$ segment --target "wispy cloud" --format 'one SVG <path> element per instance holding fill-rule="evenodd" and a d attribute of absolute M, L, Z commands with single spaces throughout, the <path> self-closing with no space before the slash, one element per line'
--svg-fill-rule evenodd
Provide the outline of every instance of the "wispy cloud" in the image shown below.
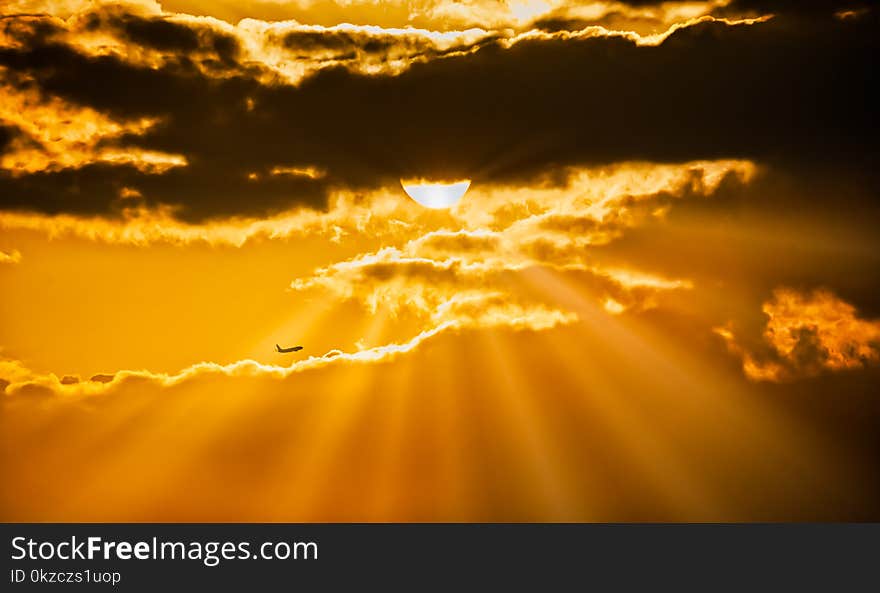
<path fill-rule="evenodd" d="M 0 250 L 0 264 L 15 264 L 20 262 L 22 258 L 21 253 L 17 250 L 7 251 L 9 252 Z"/>

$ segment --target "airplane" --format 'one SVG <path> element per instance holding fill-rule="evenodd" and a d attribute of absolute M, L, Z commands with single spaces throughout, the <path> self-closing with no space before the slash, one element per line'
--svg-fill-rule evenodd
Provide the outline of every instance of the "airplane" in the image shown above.
<path fill-rule="evenodd" d="M 275 347 L 276 351 L 280 353 L 288 353 L 298 351 L 302 349 L 304 347 L 300 346 L 296 346 L 287 348 L 283 348 L 276 344 Z"/>

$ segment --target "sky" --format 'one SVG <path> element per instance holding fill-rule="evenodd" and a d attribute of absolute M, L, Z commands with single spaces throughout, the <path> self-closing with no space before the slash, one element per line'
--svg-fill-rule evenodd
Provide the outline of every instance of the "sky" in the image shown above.
<path fill-rule="evenodd" d="M 878 13 L 870 2 L 719 0 L 686 2 L 268 0 L 249 2 L 12 0 L 0 12 L 0 520 L 18 521 L 880 521 L 880 162 L 876 139 Z M 427 208 L 410 197 L 427 193 L 450 200 L 447 208 Z M 468 188 L 457 202 L 444 188 Z M 283 355 L 274 345 L 304 347 Z"/>

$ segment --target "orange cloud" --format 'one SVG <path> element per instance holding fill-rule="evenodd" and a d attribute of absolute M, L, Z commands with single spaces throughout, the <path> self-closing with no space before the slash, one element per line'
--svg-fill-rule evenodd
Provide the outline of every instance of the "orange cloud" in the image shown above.
<path fill-rule="evenodd" d="M 280 379 L 299 373 L 339 364 L 364 364 L 385 362 L 412 351 L 428 340 L 445 332 L 488 327 L 508 327 L 515 330 L 544 330 L 576 320 L 576 316 L 540 306 L 528 308 L 509 303 L 498 295 L 480 295 L 476 298 L 462 297 L 451 300 L 438 309 L 433 324 L 405 342 L 384 344 L 351 352 L 332 350 L 321 356 L 313 356 L 286 366 L 264 364 L 253 360 L 241 360 L 228 364 L 201 362 L 174 373 L 158 373 L 145 370 L 120 370 L 110 374 L 97 374 L 86 380 L 68 375 L 60 377 L 53 373 L 38 373 L 31 370 L 21 361 L 0 358 L 0 386 L 7 395 L 35 394 L 74 397 L 85 397 L 111 392 L 132 381 L 145 380 L 167 387 L 176 385 L 204 375 L 220 375 L 232 377 L 271 377 Z"/>
<path fill-rule="evenodd" d="M 468 299 L 497 299 L 506 294 L 508 302 L 528 306 L 510 292 L 510 280 L 537 266 L 564 272 L 581 272 L 589 275 L 604 299 L 617 303 L 610 309 L 617 314 L 629 308 L 645 309 L 654 306 L 656 293 L 693 287 L 687 279 L 669 279 L 637 270 L 609 268 L 596 261 L 589 249 L 592 245 L 606 244 L 649 218 L 662 217 L 665 211 L 655 203 L 663 199 L 687 194 L 710 195 L 731 175 L 746 183 L 755 173 L 755 165 L 746 161 L 721 161 L 666 165 L 633 163 L 571 172 L 568 184 L 561 188 L 534 185 L 523 188 L 476 188 L 450 212 L 455 228 L 410 226 L 405 234 L 416 237 L 400 242 L 389 236 L 382 243 L 388 245 L 378 251 L 363 253 L 315 270 L 311 276 L 295 279 L 291 286 L 297 292 L 323 288 L 337 298 L 359 300 L 373 312 L 383 307 L 395 312 L 407 310 L 427 318 L 464 293 Z"/>
<path fill-rule="evenodd" d="M 507 2 L 492 0 L 469 0 L 465 2 L 446 0 L 429 0 L 416 3 L 406 0 L 389 0 L 378 5 L 374 0 L 294 0 L 290 1 L 264 0 L 210 6 L 196 0 L 166 0 L 160 3 L 152 0 L 127 0 L 124 5 L 153 13 L 170 13 L 211 14 L 232 23 L 248 17 L 268 21 L 293 21 L 323 25 L 330 25 L 345 22 L 379 24 L 385 27 L 432 27 L 443 31 L 476 26 L 492 27 L 497 29 L 529 27 L 536 19 L 568 19 L 597 24 L 612 22 L 625 26 L 655 29 L 707 15 L 730 4 L 730 0 L 688 0 L 651 3 L 632 3 L 609 0 L 595 1 L 586 3 L 569 0 L 514 0 Z M 13 0 L 8 4 L 10 13 L 48 13 L 66 18 L 78 12 L 110 3 L 106 1 L 84 0 Z"/>
<path fill-rule="evenodd" d="M 351 301 L 373 312 L 385 312 L 398 326 L 387 344 L 350 352 L 335 351 L 284 368 L 245 360 L 226 365 L 204 362 L 172 375 L 123 370 L 107 375 L 102 381 L 41 374 L 27 375 L 26 369 L 7 367 L 8 392 L 43 387 L 53 392 L 100 393 L 127 378 L 139 377 L 162 382 L 176 382 L 196 372 L 247 373 L 281 376 L 333 362 L 377 361 L 409 351 L 438 333 L 453 330 L 487 328 L 539 331 L 577 322 L 577 314 L 560 307 L 551 295 L 535 290 L 534 271 L 574 275 L 610 315 L 656 307 L 663 293 L 691 289 L 689 279 L 663 277 L 647 271 L 603 264 L 589 248 L 611 241 L 649 219 L 661 218 L 674 201 L 688 195 L 698 199 L 712 195 L 725 179 L 748 182 L 757 167 L 749 161 L 707 161 L 675 165 L 634 163 L 570 171 L 567 183 L 550 187 L 542 178 L 525 187 L 477 186 L 452 210 L 435 211 L 419 207 L 398 190 L 359 194 L 338 191 L 326 212 L 303 208 L 266 219 L 233 219 L 196 224 L 177 221 L 165 210 L 126 209 L 121 220 L 9 213 L 0 213 L 0 228 L 44 233 L 51 237 L 73 236 L 97 241 L 141 245 L 165 242 L 184 245 L 195 242 L 239 246 L 255 238 L 275 240 L 297 237 L 323 237 L 339 243 L 340 258 L 291 280 L 292 290 L 320 294 L 320 301 L 331 306 Z"/>
<path fill-rule="evenodd" d="M 0 264 L 8 263 L 9 264 L 15 264 L 20 262 L 22 258 L 21 254 L 18 250 L 6 251 L 0 250 Z"/>
<path fill-rule="evenodd" d="M 636 162 L 569 170 L 566 184 L 550 187 L 543 178 L 518 187 L 500 186 L 472 187 L 463 201 L 441 215 L 422 208 L 406 198 L 400 190 L 383 190 L 365 194 L 341 190 L 332 195 L 326 212 L 304 208 L 265 218 L 240 217 L 195 224 L 179 221 L 170 208 L 123 208 L 119 219 L 65 215 L 48 215 L 0 212 L 0 229 L 37 231 L 52 237 L 72 236 L 103 242 L 142 245 L 157 243 L 186 244 L 195 242 L 240 246 L 253 239 L 280 239 L 318 234 L 339 239 L 347 235 L 364 234 L 389 245 L 412 242 L 406 251 L 441 257 L 446 249 L 463 256 L 479 244 L 498 253 L 514 250 L 525 253 L 554 251 L 557 265 L 582 263 L 585 247 L 607 243 L 649 219 L 663 218 L 667 209 L 657 201 L 689 195 L 710 197 L 726 178 L 749 184 L 759 170 L 753 162 L 742 160 L 719 160 L 669 164 Z M 125 188 L 123 194 L 132 196 L 137 189 Z"/>
<path fill-rule="evenodd" d="M 252 360 L 241 360 L 225 365 L 212 362 L 200 362 L 174 373 L 157 373 L 146 370 L 119 370 L 112 374 L 98 374 L 85 381 L 73 376 L 59 377 L 53 373 L 44 374 L 33 372 L 18 360 L 0 360 L 0 383 L 9 395 L 37 390 L 69 396 L 88 396 L 110 391 L 129 381 L 141 379 L 157 383 L 163 386 L 172 386 L 205 375 L 286 377 L 296 373 L 323 367 L 332 364 L 381 362 L 411 351 L 428 339 L 453 327 L 455 323 L 447 322 L 417 335 L 405 343 L 391 343 L 354 352 L 331 351 L 322 356 L 315 356 L 296 362 L 289 366 L 268 365 Z"/>
<path fill-rule="evenodd" d="M 34 89 L 8 83 L 12 75 L 0 66 L 0 120 L 14 127 L 18 132 L 0 158 L 0 170 L 5 170 L 14 175 L 81 167 L 92 163 L 129 164 L 146 173 L 161 173 L 173 167 L 185 166 L 187 162 L 184 156 L 129 147 L 113 147 L 113 141 L 127 135 L 141 136 L 158 123 L 156 119 L 143 118 L 130 121 L 117 121 L 90 108 L 72 105 L 57 97 L 44 97 Z"/>
<path fill-rule="evenodd" d="M 339 20 L 323 22 L 293 18 L 232 18 L 219 10 L 218 16 L 200 16 L 196 5 L 154 2 L 147 0 L 130 2 L 17 0 L 7 9 L 9 14 L 18 15 L 0 31 L 0 46 L 16 47 L 32 32 L 31 25 L 42 20 L 51 25 L 48 38 L 70 44 L 88 56 L 113 56 L 130 64 L 154 68 L 173 63 L 185 52 L 191 65 L 206 75 L 224 77 L 240 72 L 239 66 L 246 66 L 249 73 L 270 84 L 281 80 L 294 85 L 322 69 L 341 67 L 364 74 L 398 74 L 419 63 L 472 53 L 488 42 L 508 49 L 523 41 L 604 37 L 623 37 L 639 45 L 659 45 L 678 29 L 713 20 L 731 25 L 746 25 L 766 21 L 766 15 L 754 18 L 722 18 L 711 15 L 729 1 L 715 0 L 699 2 L 667 2 L 642 7 L 618 2 L 577 3 L 557 0 L 523 0 L 509 3 L 484 0 L 468 3 L 439 1 L 418 4 L 400 3 L 407 17 L 397 24 L 378 25 L 389 11 L 370 1 L 338 3 Z M 131 37 L 131 22 L 165 25 L 189 40 L 185 48 L 150 43 L 148 38 Z M 545 19 L 577 23 L 573 30 L 548 31 L 536 28 Z M 351 24 L 346 17 L 359 3 L 372 17 L 368 24 Z M 309 8 L 313 2 L 287 2 L 295 13 Z M 270 1 L 250 5 L 258 14 L 260 5 L 278 5 Z"/>
<path fill-rule="evenodd" d="M 880 361 L 880 320 L 865 320 L 858 317 L 855 308 L 829 291 L 820 289 L 807 293 L 788 288 L 780 288 L 774 291 L 772 299 L 764 303 L 762 309 L 768 319 L 762 338 L 770 349 L 769 353 L 755 353 L 740 345 L 731 327 L 716 328 L 715 332 L 724 339 L 731 351 L 742 357 L 744 373 L 753 380 L 782 381 L 811 376 L 823 371 L 836 371 L 861 368 Z"/>

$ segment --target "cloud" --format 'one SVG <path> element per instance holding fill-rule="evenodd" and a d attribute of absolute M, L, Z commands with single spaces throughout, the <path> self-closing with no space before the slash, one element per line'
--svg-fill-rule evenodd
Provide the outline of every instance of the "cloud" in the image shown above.
<path fill-rule="evenodd" d="M 768 319 L 762 337 L 769 350 L 755 352 L 740 344 L 731 325 L 714 330 L 724 339 L 732 353 L 742 356 L 744 373 L 753 380 L 784 381 L 812 376 L 824 371 L 837 371 L 857 369 L 880 361 L 880 321 L 860 319 L 853 306 L 826 290 L 818 289 L 811 292 L 803 292 L 788 288 L 775 289 L 772 299 L 764 303 L 762 309 Z"/>
<path fill-rule="evenodd" d="M 842 10 L 861 10 L 870 4 L 864 0 L 812 0 L 808 2 L 797 0 L 733 0 L 715 9 L 714 13 L 742 16 L 760 14 L 776 14 L 791 15 L 800 18 L 827 18 Z"/>
<path fill-rule="evenodd" d="M 3 86 L 0 104 L 0 118 L 6 126 L 14 131 L 0 155 L 0 171 L 6 171 L 14 178 L 41 172 L 55 172 L 65 169 L 74 169 L 97 163 L 130 166 L 143 174 L 160 174 L 173 167 L 185 166 L 187 162 L 183 156 L 157 151 L 118 146 L 118 142 L 122 136 L 141 136 L 158 123 L 155 119 L 144 118 L 128 121 L 118 122 L 87 107 L 79 107 L 52 96 L 43 96 L 33 87 L 33 82 L 12 76 L 6 69 L 0 68 L 0 82 Z"/>
<path fill-rule="evenodd" d="M 866 2 L 826 0 L 822 2 L 782 2 L 746 0 L 635 0 L 578 2 L 570 0 L 471 0 L 463 1 L 441 0 L 389 0 L 378 4 L 371 0 L 257 0 L 252 2 L 211 6 L 210 12 L 232 22 L 248 17 L 272 21 L 295 20 L 299 22 L 328 25 L 344 22 L 399 27 L 406 25 L 444 30 L 451 30 L 478 26 L 499 28 L 526 29 L 540 24 L 567 21 L 577 22 L 580 28 L 593 25 L 636 31 L 661 29 L 676 23 L 712 14 L 735 16 L 775 13 L 830 12 L 841 7 L 860 6 Z M 205 7 L 194 0 L 166 0 L 162 5 L 170 11 L 198 13 Z"/>
<path fill-rule="evenodd" d="M 282 376 L 330 364 L 383 361 L 408 352 L 441 332 L 499 328 L 539 332 L 578 321 L 577 315 L 516 286 L 528 282 L 529 274 L 537 268 L 580 274 L 611 313 L 654 307 L 658 293 L 691 288 L 690 282 L 625 268 L 607 267 L 590 257 L 588 248 L 640 224 L 644 217 L 660 217 L 675 200 L 708 198 L 725 183 L 749 183 L 757 168 L 747 160 L 677 164 L 623 163 L 609 167 L 568 171 L 565 185 L 546 184 L 539 178 L 533 187 L 477 187 L 467 199 L 441 217 L 401 196 L 378 191 L 365 197 L 340 193 L 333 208 L 324 213 L 307 209 L 276 219 L 189 225 L 161 215 L 154 222 L 143 212 L 124 222 L 63 216 L 5 215 L 0 220 L 7 228 L 39 230 L 55 237 L 71 234 L 96 240 L 140 244 L 201 241 L 239 245 L 256 236 L 275 238 L 321 234 L 368 236 L 389 246 L 338 261 L 293 281 L 293 289 L 329 291 L 335 301 L 353 299 L 370 309 L 415 316 L 419 321 L 412 339 L 351 352 L 334 351 L 284 367 L 244 360 L 227 365 L 200 363 L 174 374 L 127 370 L 98 374 L 87 380 L 34 373 L 16 361 L 5 361 L 3 375 L 8 393 L 91 395 L 111 391 L 122 383 L 141 379 L 171 385 L 200 374 Z M 540 240 L 553 244 L 554 248 L 538 249 Z"/>
<path fill-rule="evenodd" d="M 666 293 L 690 290 L 694 285 L 686 278 L 667 277 L 626 266 L 605 264 L 591 252 L 594 246 L 607 244 L 648 220 L 661 219 L 678 200 L 706 200 L 726 184 L 748 184 L 759 169 L 749 161 L 699 161 L 685 164 L 621 163 L 612 166 L 565 171 L 564 181 L 537 178 L 531 186 L 478 186 L 453 209 L 439 213 L 420 207 L 403 195 L 379 191 L 367 194 L 339 192 L 326 212 L 304 209 L 268 219 L 237 219 L 199 224 L 183 223 L 160 211 L 128 210 L 122 221 L 93 218 L 23 214 L 0 214 L 0 227 L 13 230 L 38 231 L 54 238 L 72 236 L 98 241 L 148 245 L 158 242 L 239 245 L 258 238 L 279 239 L 322 236 L 340 240 L 341 254 L 354 252 L 291 281 L 293 290 L 311 292 L 327 303 L 355 302 L 369 311 L 387 313 L 397 335 L 433 336 L 439 331 L 500 328 L 518 331 L 543 331 L 578 321 L 577 314 L 560 306 L 536 278 L 543 273 L 571 275 L 594 300 L 613 314 L 657 308 Z M 12 382 L 56 391 L 58 382 L 86 393 L 102 391 L 128 376 L 154 377 L 124 370 L 73 383 L 42 376 Z M 325 358 L 337 360 L 382 360 L 385 356 L 410 350 L 392 345 L 386 350 L 371 350 L 370 354 L 336 352 Z M 254 369 L 268 375 L 283 373 L 278 368 L 241 363 L 236 369 Z M 322 363 L 313 361 L 299 369 Z"/>
<path fill-rule="evenodd" d="M 251 360 L 240 360 L 226 365 L 210 362 L 201 362 L 183 369 L 176 373 L 157 373 L 145 370 L 119 370 L 112 374 L 104 373 L 93 376 L 89 381 L 70 380 L 77 378 L 65 376 L 59 379 L 54 373 L 44 374 L 31 371 L 22 362 L 14 360 L 0 360 L 0 380 L 4 381 L 6 394 L 11 395 L 41 390 L 50 394 L 69 396 L 90 396 L 112 391 L 127 383 L 139 380 L 145 380 L 164 386 L 173 386 L 203 375 L 242 376 L 261 376 L 283 378 L 296 373 L 323 367 L 329 364 L 352 363 L 368 363 L 385 361 L 417 348 L 422 342 L 453 327 L 453 322 L 447 322 L 415 336 L 407 342 L 387 344 L 354 352 L 331 351 L 322 356 L 313 356 L 288 366 L 268 365 Z"/>
<path fill-rule="evenodd" d="M 0 214 L 0 228 L 42 232 L 52 238 L 72 236 L 98 241 L 142 245 L 166 242 L 183 245 L 195 242 L 240 246 L 251 240 L 325 237 L 339 242 L 340 258 L 292 280 L 293 290 L 310 292 L 326 303 L 354 302 L 373 312 L 389 313 L 389 323 L 399 324 L 397 335 L 430 331 L 449 322 L 456 328 L 499 328 L 539 331 L 576 321 L 578 316 L 555 303 L 552 294 L 542 293 L 535 273 L 570 274 L 598 303 L 616 303 L 609 311 L 618 314 L 629 310 L 640 311 L 660 306 L 667 293 L 690 290 L 694 284 L 686 278 L 665 276 L 623 265 L 607 266 L 591 252 L 649 220 L 659 219 L 679 200 L 706 200 L 725 184 L 748 184 L 758 169 L 748 161 L 697 162 L 681 164 L 622 163 L 607 167 L 567 170 L 565 184 L 549 184 L 541 177 L 530 186 L 478 186 L 453 209 L 439 213 L 420 207 L 403 195 L 381 191 L 363 195 L 339 192 L 327 212 L 304 209 L 269 219 L 232 220 L 203 224 L 181 223 L 165 214 L 133 209 L 120 221 L 60 216 Z"/>
<path fill-rule="evenodd" d="M 405 26 L 426 27 L 444 31 L 479 26 L 500 29 L 521 29 L 531 27 L 534 20 L 562 16 L 579 17 L 589 24 L 616 24 L 622 26 L 636 25 L 662 27 L 681 20 L 708 14 L 718 7 L 727 4 L 729 0 L 669 2 L 653 1 L 598 1 L 586 3 L 567 0 L 514 0 L 509 2 L 496 0 L 470 0 L 464 1 L 426 0 L 415 3 L 405 0 L 391 0 L 378 6 L 372 0 L 301 0 L 280 2 L 273 0 L 260 0 L 244 5 L 229 5 L 212 9 L 232 22 L 244 17 L 260 18 L 266 20 L 288 20 L 325 25 L 348 22 L 396 27 Z M 172 0 L 162 4 L 169 9 L 185 12 L 196 10 L 199 5 L 189 0 Z"/>
<path fill-rule="evenodd" d="M 0 211 L 0 229 L 37 231 L 52 237 L 79 237 L 102 242 L 141 245 L 156 243 L 188 244 L 193 242 L 240 246 L 254 239 L 285 239 L 319 234 L 337 241 L 348 235 L 368 235 L 393 245 L 416 239 L 411 249 L 438 257 L 451 250 L 460 253 L 476 250 L 509 250 L 513 241 L 518 251 L 535 250 L 537 259 L 547 258 L 539 252 L 555 250 L 557 259 L 581 260 L 585 246 L 606 244 L 649 219 L 662 218 L 672 200 L 713 195 L 724 183 L 750 184 L 759 169 L 750 161 L 698 161 L 672 165 L 652 163 L 621 163 L 604 167 L 573 169 L 563 172 L 562 180 L 549 184 L 543 176 L 518 186 L 490 185 L 471 188 L 466 199 L 450 212 L 452 228 L 439 229 L 431 212 L 412 203 L 399 189 L 364 192 L 337 191 L 330 195 L 327 211 L 308 209 L 289 210 L 270 217 L 238 217 L 199 223 L 179 221 L 170 207 L 149 208 L 143 205 L 141 192 L 124 185 L 117 189 L 115 200 L 117 218 L 63 214 L 49 215 Z"/>
<path fill-rule="evenodd" d="M 878 36 L 873 13 L 858 19 L 796 19 L 785 14 L 767 21 L 727 22 L 708 16 L 682 21 L 658 38 L 597 28 L 574 31 L 437 31 L 356 27 L 315 28 L 295 23 L 266 23 L 253 20 L 233 25 L 215 19 L 104 8 L 72 19 L 17 17 L 6 19 L 0 64 L 44 99 L 91 110 L 112 122 L 160 121 L 142 133 L 119 136 L 115 143 L 125 154 L 176 154 L 188 163 L 154 175 L 123 161 L 97 162 L 74 169 L 0 176 L 2 209 L 103 216 L 118 215 L 116 201 L 121 187 L 136 189 L 147 207 L 167 206 L 175 218 L 196 221 L 233 216 L 269 216 L 297 206 L 324 208 L 335 190 L 372 191 L 406 177 L 469 178 L 478 184 L 514 184 L 545 174 L 550 181 L 568 168 L 641 160 L 676 163 L 701 159 L 743 159 L 812 174 L 817 163 L 842 175 L 873 175 L 871 120 L 877 97 L 870 79 Z M 271 175 L 273 169 L 324 171 L 322 177 Z"/>
<path fill-rule="evenodd" d="M 393 317 L 409 313 L 420 319 L 424 331 L 450 323 L 458 327 L 489 328 L 501 327 L 539 331 L 576 321 L 578 316 L 511 290 L 508 283 L 526 266 L 517 263 L 505 264 L 498 259 L 468 262 L 452 256 L 442 260 L 408 255 L 396 248 L 386 248 L 374 253 L 366 254 L 316 270 L 312 276 L 295 280 L 291 286 L 296 291 L 325 290 L 336 299 L 360 301 L 371 313 L 388 312 Z"/>
<path fill-rule="evenodd" d="M 332 350 L 321 356 L 313 356 L 287 366 L 269 365 L 252 360 L 241 360 L 228 364 L 201 362 L 174 373 L 158 373 L 145 370 L 122 370 L 94 375 L 87 381 L 82 381 L 77 377 L 38 373 L 29 369 L 20 361 L 0 358 L 0 383 L 7 395 L 50 397 L 54 396 L 85 397 L 114 392 L 127 384 L 141 380 L 168 387 L 180 384 L 202 376 L 215 375 L 230 377 L 267 377 L 281 379 L 299 373 L 340 364 L 363 364 L 387 362 L 414 350 L 426 341 L 446 332 L 492 327 L 506 327 L 516 330 L 543 330 L 575 321 L 577 316 L 542 307 L 524 308 L 486 294 L 479 302 L 467 299 L 458 299 L 448 303 L 435 317 L 435 323 L 405 342 L 384 344 L 351 352 Z"/>
<path fill-rule="evenodd" d="M 746 161 L 693 162 L 677 166 L 630 162 L 605 168 L 570 171 L 565 187 L 535 185 L 523 187 L 477 189 L 451 211 L 445 227 L 426 228 L 413 225 L 405 229 L 409 238 L 390 236 L 378 237 L 385 247 L 318 268 L 311 275 L 295 279 L 290 286 L 297 291 L 322 290 L 337 299 L 360 301 L 372 313 L 381 309 L 395 314 L 408 313 L 435 322 L 440 312 L 459 312 L 462 305 L 500 308 L 511 318 L 526 319 L 535 315 L 535 327 L 543 324 L 546 304 L 516 287 L 527 283 L 531 271 L 541 268 L 561 273 L 578 273 L 582 282 L 588 284 L 602 302 L 614 301 L 613 313 L 654 308 L 660 293 L 693 288 L 688 279 L 671 279 L 625 267 L 607 267 L 591 252 L 592 247 L 609 243 L 648 218 L 662 217 L 673 199 L 710 196 L 724 183 L 747 183 L 755 173 L 755 165 Z M 483 319 L 496 319 L 494 310 Z"/>
<path fill-rule="evenodd" d="M 21 254 L 18 250 L 6 251 L 0 250 L 0 264 L 15 264 L 20 262 L 22 258 Z"/>

